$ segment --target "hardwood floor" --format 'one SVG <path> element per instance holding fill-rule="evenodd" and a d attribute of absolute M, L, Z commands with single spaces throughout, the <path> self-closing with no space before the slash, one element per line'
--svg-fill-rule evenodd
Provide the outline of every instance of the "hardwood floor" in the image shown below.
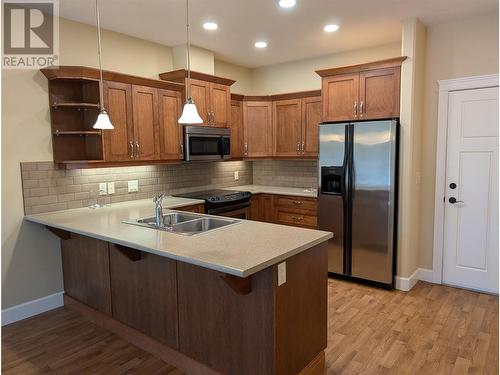
<path fill-rule="evenodd" d="M 330 280 L 329 285 L 329 310 L 328 347 L 326 351 L 327 374 L 498 374 L 498 297 L 460 289 L 420 282 L 409 293 L 382 290 L 338 280 Z"/>
<path fill-rule="evenodd" d="M 117 336 L 91 323 L 72 310 L 61 308 L 6 326 L 2 328 L 2 374 L 26 375 L 31 374 L 89 374 L 96 375 L 100 374 L 113 375 L 117 374 L 172 375 L 180 375 L 184 373 L 150 354 L 124 341 Z"/>
<path fill-rule="evenodd" d="M 459 289 L 420 282 L 409 292 L 387 291 L 338 280 L 329 280 L 329 312 L 328 345 L 326 351 L 326 374 L 498 374 L 498 297 Z M 184 373 L 123 340 L 113 334 L 89 322 L 73 311 L 61 308 L 2 328 L 2 374 L 163 374 L 176 375 Z"/>

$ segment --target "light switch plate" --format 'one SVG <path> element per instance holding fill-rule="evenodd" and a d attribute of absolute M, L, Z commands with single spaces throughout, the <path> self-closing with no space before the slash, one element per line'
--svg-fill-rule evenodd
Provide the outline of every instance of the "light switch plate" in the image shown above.
<path fill-rule="evenodd" d="M 137 192 L 138 190 L 138 180 L 132 180 L 128 181 L 128 192 Z"/>
<path fill-rule="evenodd" d="M 104 181 L 104 183 L 99 183 L 99 195 L 107 195 L 107 185 Z"/>
<path fill-rule="evenodd" d="M 278 287 L 286 282 L 286 262 L 283 262 L 278 264 Z"/>
<path fill-rule="evenodd" d="M 108 194 L 113 194 L 115 193 L 115 189 L 114 182 L 108 182 L 107 185 L 107 190 Z"/>
<path fill-rule="evenodd" d="M 235 171 L 234 174 L 234 180 L 239 180 L 239 171 Z"/>

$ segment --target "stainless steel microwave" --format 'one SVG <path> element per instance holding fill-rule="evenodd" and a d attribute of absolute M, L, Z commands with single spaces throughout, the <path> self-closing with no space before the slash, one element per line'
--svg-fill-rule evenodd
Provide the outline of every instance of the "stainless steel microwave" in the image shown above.
<path fill-rule="evenodd" d="M 188 161 L 226 160 L 231 158 L 230 153 L 230 128 L 219 128 L 204 126 L 195 126 L 189 125 L 184 127 L 184 138 L 185 160 Z"/>

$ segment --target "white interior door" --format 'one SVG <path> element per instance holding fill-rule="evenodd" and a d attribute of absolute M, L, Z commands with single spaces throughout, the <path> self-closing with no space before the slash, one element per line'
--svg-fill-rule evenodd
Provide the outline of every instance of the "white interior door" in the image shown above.
<path fill-rule="evenodd" d="M 487 292 L 498 293 L 499 260 L 498 178 L 499 160 L 499 146 L 498 87 L 492 88 L 458 91 L 449 93 L 446 180 L 443 268 L 443 283 Z"/>

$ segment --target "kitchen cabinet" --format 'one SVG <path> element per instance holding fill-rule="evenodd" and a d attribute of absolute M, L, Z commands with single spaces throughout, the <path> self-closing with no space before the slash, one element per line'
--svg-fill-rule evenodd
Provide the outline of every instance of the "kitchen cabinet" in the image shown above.
<path fill-rule="evenodd" d="M 159 160 L 159 153 L 158 134 L 159 130 L 158 117 L 158 93 L 156 88 L 104 81 L 104 92 L 105 106 L 115 129 L 104 132 L 105 151 L 105 160 L 112 162 L 130 160 Z"/>
<path fill-rule="evenodd" d="M 250 219 L 258 221 L 269 222 L 279 224 L 290 225 L 315 229 L 317 226 L 317 202 L 316 198 L 293 196 L 288 196 L 269 194 L 256 194 L 251 197 L 250 215 Z"/>
<path fill-rule="evenodd" d="M 333 122 L 363 120 L 369 120 L 399 117 L 400 86 L 401 64 L 407 58 L 403 56 L 391 59 L 350 66 L 321 70 L 316 72 L 322 77 L 323 114 L 323 122 Z"/>
<path fill-rule="evenodd" d="M 191 72 L 191 95 L 197 107 L 199 115 L 203 120 L 203 125 L 219 127 L 229 127 L 231 119 L 231 98 L 230 87 L 235 81 L 230 79 L 197 72 Z M 180 83 L 187 85 L 187 70 L 182 69 L 174 71 L 161 73 L 158 75 L 162 80 Z"/>
<path fill-rule="evenodd" d="M 250 203 L 250 219 L 257 221 L 270 222 L 270 223 L 274 222 L 273 199 L 273 195 L 269 194 L 255 194 L 257 195 L 252 195 Z"/>
<path fill-rule="evenodd" d="M 183 127 L 178 122 L 178 118 L 180 117 L 181 105 L 181 94 L 175 91 L 169 90 L 158 89 L 158 104 L 159 126 L 159 137 L 160 159 L 163 160 L 181 160 L 184 158 L 183 139 Z"/>
<path fill-rule="evenodd" d="M 159 141 L 158 106 L 158 93 L 156 88 L 132 85 L 132 100 L 134 145 L 134 157 L 138 160 L 155 160 L 159 159 Z"/>
<path fill-rule="evenodd" d="M 243 118 L 244 140 L 244 156 L 249 158 L 268 157 L 272 156 L 273 152 L 273 138 L 272 115 L 272 101 L 244 101 L 243 106 Z"/>
<path fill-rule="evenodd" d="M 274 140 L 274 145 L 273 152 L 275 156 L 296 156 L 301 154 L 302 136 L 302 114 L 301 99 L 291 99 L 287 100 L 273 101 L 273 118 Z"/>
<path fill-rule="evenodd" d="M 318 127 L 321 120 L 321 96 L 315 96 L 311 97 L 306 97 L 273 101 L 274 154 L 274 156 L 283 157 L 313 157 L 317 156 L 318 148 Z"/>
<path fill-rule="evenodd" d="M 244 157 L 244 141 L 243 118 L 243 104 L 242 100 L 231 100 L 231 119 L 230 123 L 231 135 L 231 159 L 239 159 Z"/>
<path fill-rule="evenodd" d="M 99 69 L 77 66 L 61 66 L 40 69 L 49 81 L 49 101 L 51 112 L 51 124 L 54 161 L 66 168 L 77 168 L 121 165 L 119 164 L 135 165 L 148 164 L 152 161 L 177 161 L 182 158 L 181 145 L 182 130 L 177 124 L 184 85 L 108 71 L 103 71 L 103 83 L 104 105 L 115 129 L 105 131 L 93 129 L 99 110 Z"/>
<path fill-rule="evenodd" d="M 314 96 L 312 97 L 307 97 L 302 99 L 302 113 L 303 117 L 302 130 L 302 155 L 304 156 L 317 157 L 319 149 L 318 140 L 318 135 L 319 125 L 322 121 L 322 96 Z"/>
<path fill-rule="evenodd" d="M 114 318 L 164 343 L 173 348 L 178 348 L 178 326 L 176 261 L 167 258 L 118 245 L 109 244 L 112 312 Z"/>
<path fill-rule="evenodd" d="M 103 85 L 105 107 L 112 123 L 115 128 L 111 131 L 103 132 L 104 146 L 105 154 L 104 159 L 108 161 L 124 161 L 133 159 L 134 153 L 134 130 L 132 106 L 132 86 L 126 83 L 105 81 Z"/>

